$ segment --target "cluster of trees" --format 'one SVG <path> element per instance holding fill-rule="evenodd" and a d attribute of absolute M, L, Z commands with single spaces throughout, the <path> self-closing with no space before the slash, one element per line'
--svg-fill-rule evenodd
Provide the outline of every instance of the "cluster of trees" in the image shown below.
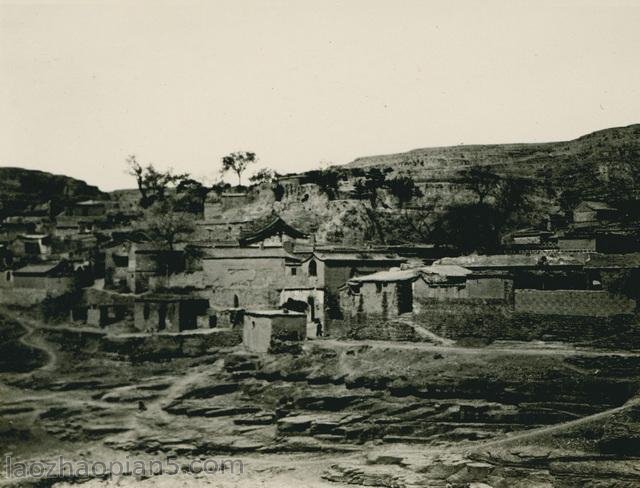
<path fill-rule="evenodd" d="M 370 201 L 366 213 L 364 233 L 370 238 L 378 237 L 380 242 L 420 242 L 454 246 L 464 252 L 490 252 L 497 248 L 505 231 L 527 221 L 531 208 L 532 180 L 498 175 L 486 166 L 472 166 L 458 174 L 460 178 L 472 192 L 474 199 L 466 203 L 439 206 L 435 203 L 421 209 L 407 208 L 407 204 L 422 194 L 412 178 L 405 176 L 390 177 L 391 168 L 354 168 L 349 175 L 358 179 L 354 189 L 356 197 Z M 145 214 L 140 227 L 151 239 L 162 242 L 171 249 L 177 241 L 194 231 L 193 215 L 201 213 L 207 193 L 212 190 L 220 194 L 231 186 L 221 181 L 209 188 L 186 174 L 176 174 L 171 171 L 160 172 L 151 164 L 142 166 L 133 155 L 127 159 L 130 174 L 136 178 L 141 197 L 140 202 Z M 336 199 L 340 181 L 347 178 L 347 172 L 334 167 L 307 172 L 306 181 L 317 184 L 330 199 Z M 258 160 L 253 152 L 234 152 L 222 158 L 222 173 L 234 172 L 241 186 L 243 173 Z M 271 183 L 276 201 L 282 200 L 284 188 L 277 183 L 278 174 L 267 168 L 261 168 L 250 179 L 252 184 Z M 391 213 L 382 192 L 396 199 L 398 210 Z M 354 222 L 364 217 L 353 215 Z"/>
<path fill-rule="evenodd" d="M 414 239 L 441 246 L 451 246 L 465 253 L 476 252 L 493 252 L 497 250 L 505 233 L 531 221 L 531 213 L 533 209 L 533 198 L 534 182 L 530 179 L 499 175 L 487 167 L 473 166 L 459 174 L 466 183 L 474 198 L 468 202 L 440 206 L 436 203 L 423 209 L 403 213 L 399 221 L 406 235 L 407 229 Z"/>
<path fill-rule="evenodd" d="M 375 209 L 381 203 L 380 190 L 387 190 L 392 196 L 396 198 L 398 205 L 401 209 L 415 197 L 421 197 L 422 193 L 412 178 L 405 176 L 399 176 L 392 178 L 387 177 L 393 170 L 389 167 L 382 169 L 375 167 L 367 170 L 357 169 L 353 170 L 352 174 L 359 178 L 355 185 L 355 193 L 361 198 L 369 200 L 371 207 Z"/>

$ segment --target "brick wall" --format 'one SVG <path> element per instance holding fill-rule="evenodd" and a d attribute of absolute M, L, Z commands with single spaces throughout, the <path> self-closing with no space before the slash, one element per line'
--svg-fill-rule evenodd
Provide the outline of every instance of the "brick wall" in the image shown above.
<path fill-rule="evenodd" d="M 515 290 L 515 312 L 532 314 L 607 317 L 618 315 L 632 314 L 636 307 L 636 301 L 620 295 L 614 295 L 605 291 L 593 290 L 555 290 L 551 291 L 539 290 Z"/>

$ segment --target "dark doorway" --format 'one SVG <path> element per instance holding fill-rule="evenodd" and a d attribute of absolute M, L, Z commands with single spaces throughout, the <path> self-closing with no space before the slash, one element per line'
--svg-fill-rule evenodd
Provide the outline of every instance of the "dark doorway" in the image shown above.
<path fill-rule="evenodd" d="M 397 286 L 398 313 L 401 314 L 412 312 L 413 308 L 413 292 L 411 283 L 405 282 L 407 283 L 398 283 Z"/>
<path fill-rule="evenodd" d="M 309 296 L 307 300 L 307 302 L 309 310 L 309 317 L 311 321 L 315 321 L 315 301 L 314 297 Z"/>
<path fill-rule="evenodd" d="M 166 329 L 166 324 L 167 304 L 165 303 L 160 303 L 159 308 L 158 314 L 159 318 L 159 323 L 158 330 L 162 331 Z"/>

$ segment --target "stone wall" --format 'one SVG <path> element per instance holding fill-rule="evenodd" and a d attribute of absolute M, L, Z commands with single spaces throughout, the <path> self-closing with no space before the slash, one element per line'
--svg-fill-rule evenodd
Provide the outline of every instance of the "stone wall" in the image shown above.
<path fill-rule="evenodd" d="M 344 339 L 405 341 L 418 342 L 424 339 L 418 336 L 412 327 L 401 321 L 390 320 L 379 315 L 373 314 L 359 314 L 352 317 L 350 316 L 340 320 L 331 320 L 328 327 L 328 335 L 332 338 Z"/>
<path fill-rule="evenodd" d="M 558 340 L 572 342 L 579 342 L 609 336 L 636 323 L 636 317 L 628 312 L 605 316 L 580 315 L 565 310 L 563 315 L 555 313 L 551 314 L 516 312 L 512 304 L 506 301 L 485 299 L 433 300 L 422 299 L 418 305 L 414 318 L 415 322 L 437 334 L 451 339 L 474 338 L 485 340 Z"/>
<path fill-rule="evenodd" d="M 91 331 L 68 328 L 55 328 L 51 327 L 43 330 L 49 340 L 63 344 L 67 350 L 75 350 L 79 352 L 90 353 L 94 351 L 109 352 L 128 360 L 139 361 L 163 359 L 174 357 L 196 357 L 210 353 L 212 348 L 222 348 L 238 346 L 241 342 L 241 335 L 239 330 L 225 329 L 213 329 L 178 333 L 136 334 L 108 335 L 102 331 Z"/>
<path fill-rule="evenodd" d="M 554 290 L 550 291 L 540 290 L 515 290 L 515 311 L 521 313 L 551 315 L 562 315 L 604 317 L 633 314 L 636 307 L 635 300 L 619 295 L 614 295 L 605 291 L 595 290 Z"/>
<path fill-rule="evenodd" d="M 21 307 L 31 307 L 43 301 L 49 294 L 46 290 L 41 289 L 19 288 L 3 288 L 0 292 L 0 304 L 13 305 Z"/>

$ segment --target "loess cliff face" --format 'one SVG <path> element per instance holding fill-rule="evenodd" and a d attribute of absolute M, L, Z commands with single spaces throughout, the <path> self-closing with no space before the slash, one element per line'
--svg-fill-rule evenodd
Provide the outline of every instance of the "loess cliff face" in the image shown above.
<path fill-rule="evenodd" d="M 24 210 L 51 201 L 54 207 L 62 208 L 67 202 L 89 199 L 102 199 L 107 196 L 96 187 L 89 185 L 85 182 L 66 176 L 53 174 L 41 171 L 12 167 L 0 167 L 0 217 Z"/>
<path fill-rule="evenodd" d="M 534 176 L 540 168 L 586 163 L 604 164 L 618 162 L 628 162 L 636 165 L 640 164 L 640 123 L 625 127 L 604 129 L 572 140 L 563 142 L 454 146 L 416 149 L 408 152 L 384 155 L 361 157 L 346 165 L 345 168 L 364 168 L 378 166 L 391 166 L 398 172 L 409 172 L 419 179 L 430 179 L 436 176 L 441 177 L 474 164 L 493 166 L 496 171 L 523 176 Z"/>

